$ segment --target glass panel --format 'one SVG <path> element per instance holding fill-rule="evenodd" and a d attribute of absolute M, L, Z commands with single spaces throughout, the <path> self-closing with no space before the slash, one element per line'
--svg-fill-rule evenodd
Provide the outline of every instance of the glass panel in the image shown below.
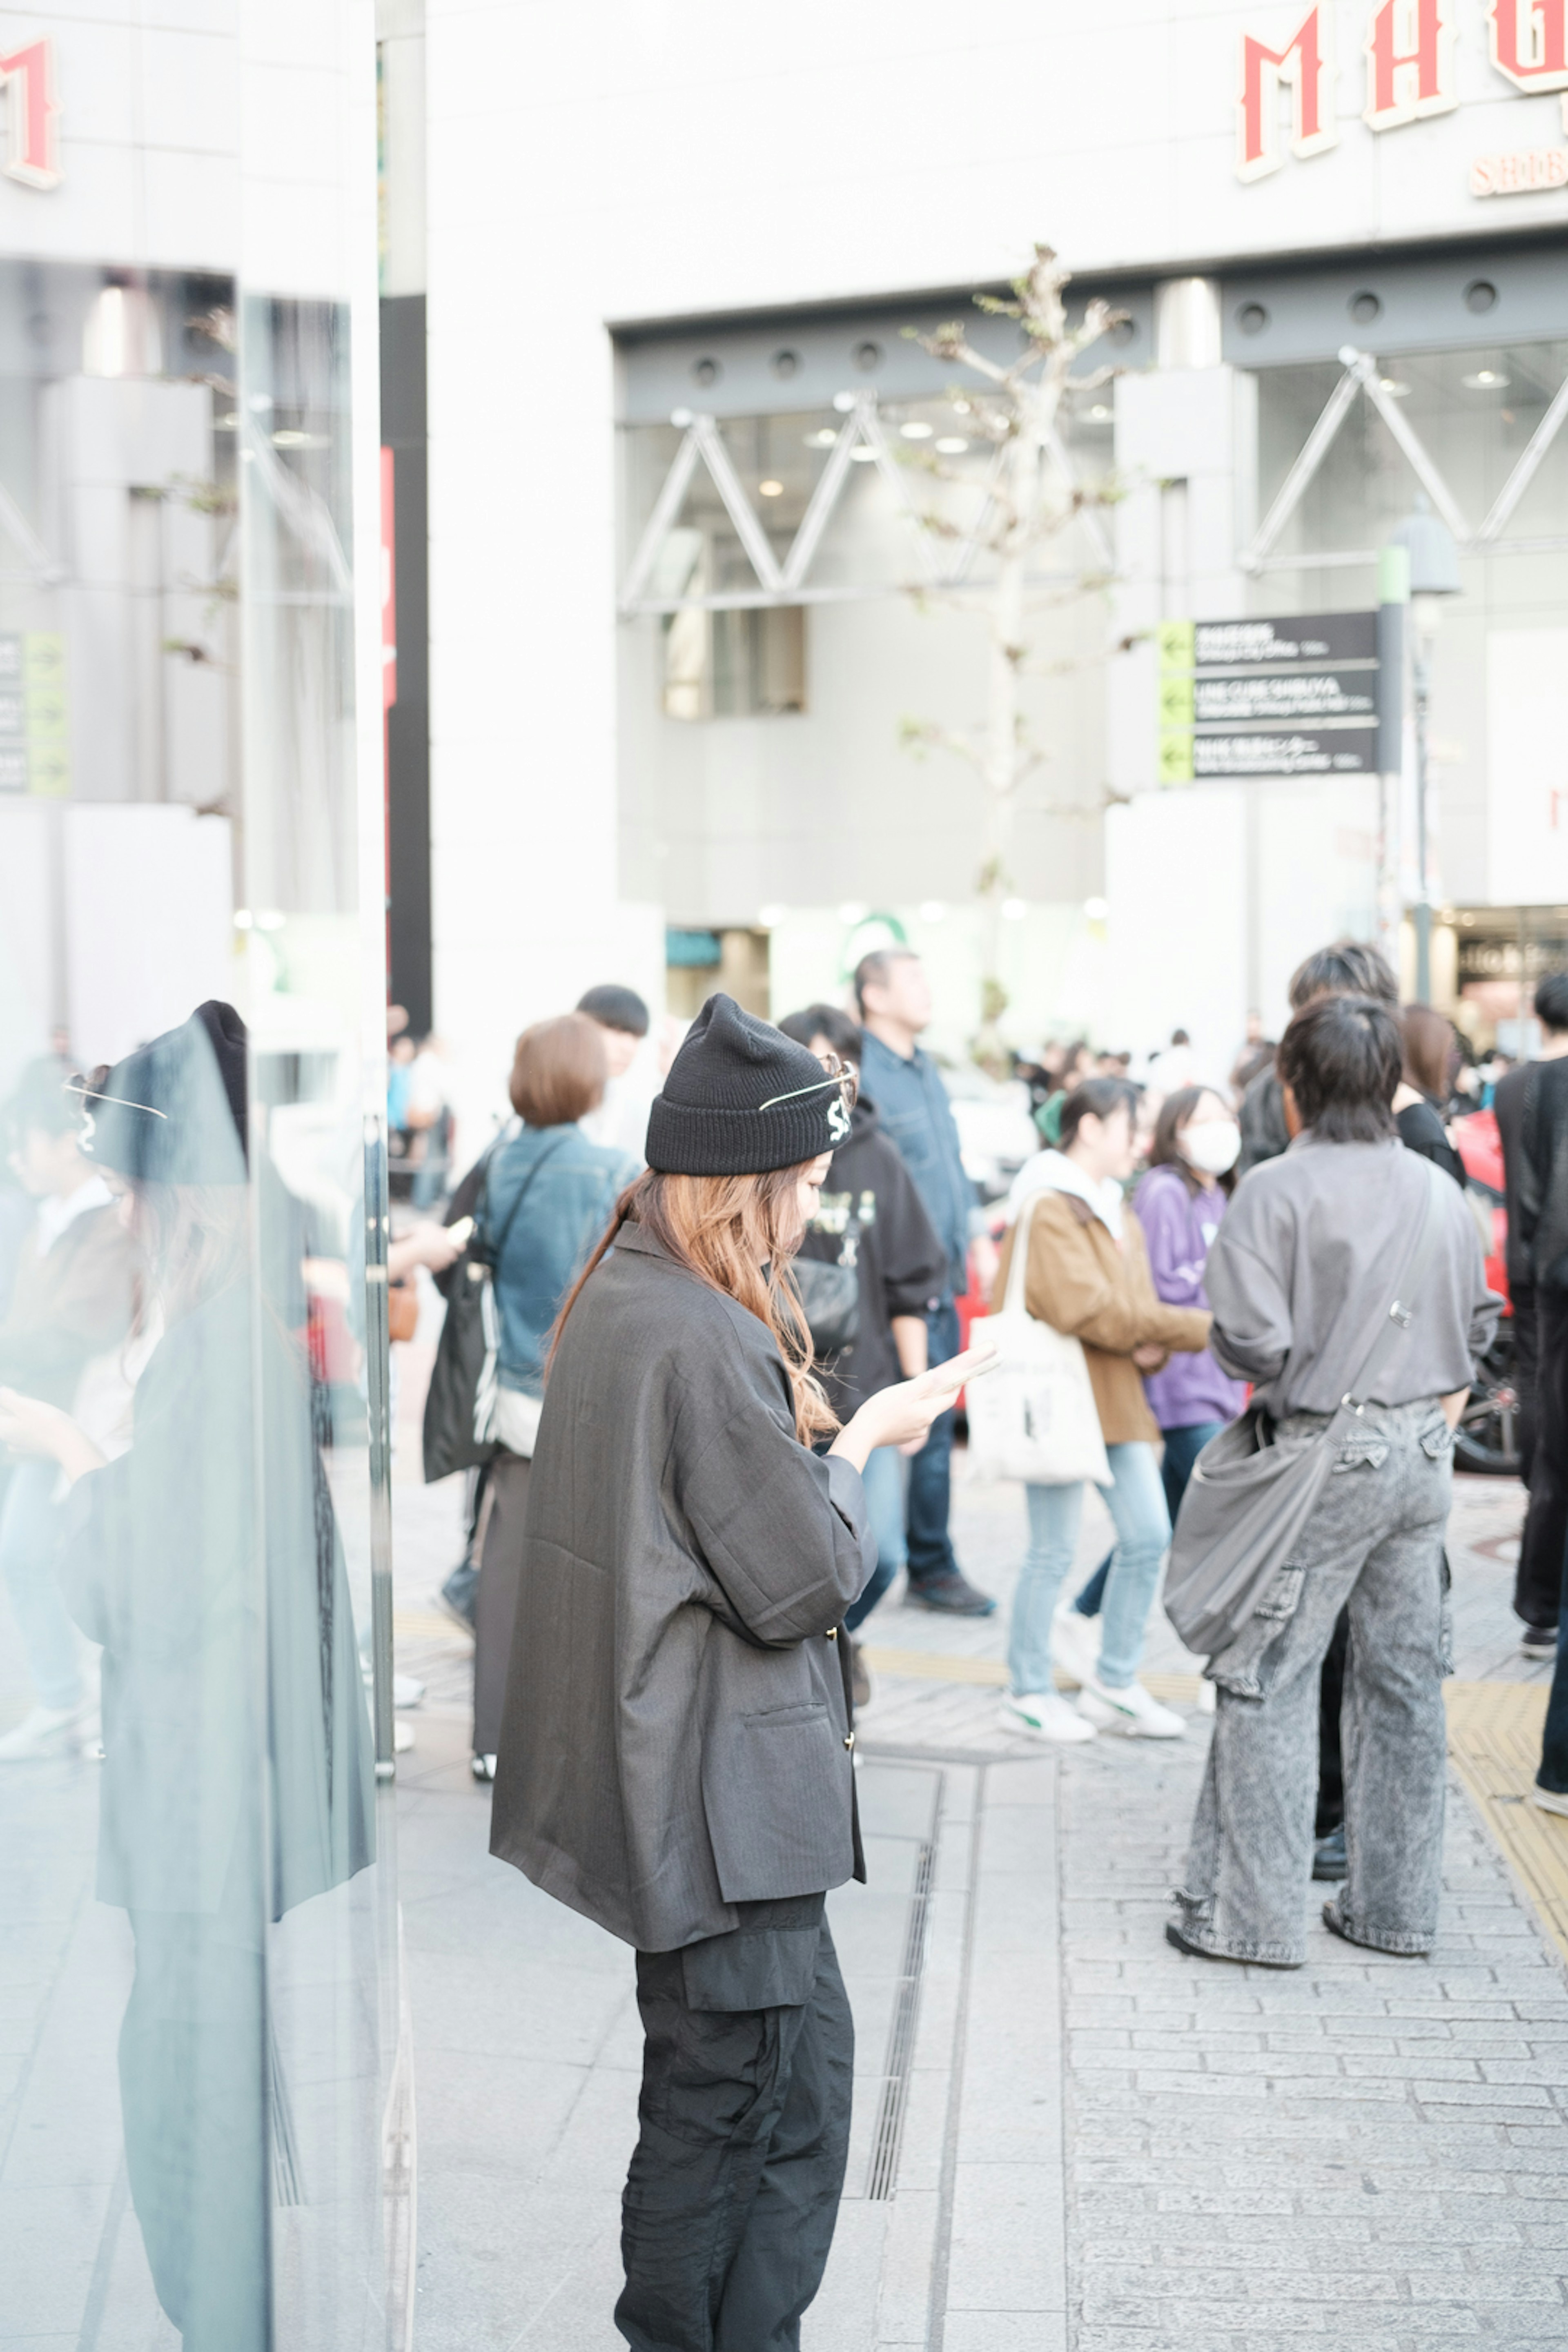
<path fill-rule="evenodd" d="M 380 1052 L 380 910 L 362 923 L 348 306 L 207 278 L 7 262 L 0 273 L 0 2333 L 133 2352 L 367 2348 L 402 2340 L 409 2147 L 392 1850 L 378 1811 L 375 1723 L 390 1764 L 385 1538 L 384 1152 L 363 1108 Z"/>

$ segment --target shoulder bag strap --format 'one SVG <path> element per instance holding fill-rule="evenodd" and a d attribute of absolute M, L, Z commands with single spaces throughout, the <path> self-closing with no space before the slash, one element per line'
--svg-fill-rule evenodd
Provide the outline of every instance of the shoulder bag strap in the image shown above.
<path fill-rule="evenodd" d="M 1037 1192 L 1029 1195 L 1021 1208 L 1016 1221 L 1007 1281 L 1003 1302 L 1003 1313 L 1026 1312 L 1025 1299 L 1030 1228 L 1034 1208 L 1040 1195 Z"/>
<path fill-rule="evenodd" d="M 1372 1381 L 1377 1377 L 1411 1323 L 1422 1285 L 1430 1267 L 1440 1236 L 1437 1185 L 1453 1181 L 1431 1162 L 1422 1159 L 1419 1163 L 1428 1181 L 1424 1212 L 1413 1253 L 1401 1276 L 1399 1286 L 1358 1374 L 1341 1402 L 1342 1406 L 1360 1413 Z"/>
<path fill-rule="evenodd" d="M 509 1210 L 498 1238 L 492 1247 L 487 1233 L 484 1238 L 484 1254 L 493 1276 L 499 1272 L 510 1232 L 534 1180 L 547 1162 L 564 1144 L 569 1138 L 563 1133 L 543 1150 L 527 1172 Z M 487 1171 L 485 1206 L 488 1213 L 489 1171 Z"/>

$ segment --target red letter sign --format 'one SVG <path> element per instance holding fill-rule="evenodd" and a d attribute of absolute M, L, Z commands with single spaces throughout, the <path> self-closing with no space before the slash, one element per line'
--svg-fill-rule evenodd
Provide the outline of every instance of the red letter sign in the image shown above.
<path fill-rule="evenodd" d="M 1368 93 L 1364 119 L 1375 130 L 1381 131 L 1455 109 L 1458 102 L 1455 80 L 1452 0 L 1384 0 L 1373 14 L 1366 43 L 1368 64 Z"/>
<path fill-rule="evenodd" d="M 1321 152 L 1335 143 L 1330 18 L 1319 4 L 1309 8 L 1289 41 L 1278 51 L 1248 34 L 1242 37 L 1237 175 L 1245 182 L 1258 179 L 1279 168 L 1284 161 L 1278 136 L 1278 89 L 1281 81 L 1294 85 L 1292 152 L 1300 159 Z"/>
<path fill-rule="evenodd" d="M 1565 54 L 1564 0 L 1489 0 L 1492 62 L 1501 73 L 1522 90 L 1552 90 L 1568 88 L 1568 58 Z"/>
<path fill-rule="evenodd" d="M 47 36 L 9 55 L 0 56 L 0 79 L 7 87 L 8 158 L 3 168 L 7 175 L 41 191 L 54 188 L 60 181 L 56 125 L 58 110 L 54 95 L 53 43 Z"/>

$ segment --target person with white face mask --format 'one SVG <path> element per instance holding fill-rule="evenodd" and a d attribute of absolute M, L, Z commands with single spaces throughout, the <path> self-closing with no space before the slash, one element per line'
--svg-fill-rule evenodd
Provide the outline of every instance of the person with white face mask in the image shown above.
<path fill-rule="evenodd" d="M 1235 1166 L 1241 1142 L 1239 1125 L 1219 1093 L 1197 1086 L 1182 1088 L 1166 1097 L 1156 1123 L 1148 1170 L 1136 1189 L 1133 1206 L 1145 1239 L 1155 1293 L 1168 1306 L 1207 1308 L 1203 1271 L 1228 1201 L 1219 1181 Z M 1144 1391 L 1163 1439 L 1162 1479 L 1173 1525 L 1198 1453 L 1243 1407 L 1246 1385 L 1225 1375 L 1206 1346 L 1201 1351 L 1178 1353 L 1144 1377 Z M 1087 1687 L 1099 1664 L 1100 1605 L 1110 1560 L 1106 1560 L 1075 1600 L 1063 1602 L 1054 1614 L 1051 1652 L 1056 1664 Z"/>

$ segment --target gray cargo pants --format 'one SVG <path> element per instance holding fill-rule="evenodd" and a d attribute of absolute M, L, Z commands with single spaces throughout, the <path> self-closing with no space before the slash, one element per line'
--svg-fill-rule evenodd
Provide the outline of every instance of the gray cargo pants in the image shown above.
<path fill-rule="evenodd" d="M 1288 1563 L 1278 1570 L 1251 1622 L 1206 1670 L 1218 1687 L 1217 1715 L 1176 1917 L 1184 1936 L 1219 1957 L 1295 1967 L 1303 1961 L 1318 1768 L 1319 1674 L 1341 1608 L 1348 1604 L 1351 1635 L 1342 1713 L 1348 1870 L 1337 1911 L 1352 1940 L 1395 1954 L 1420 1955 L 1436 1936 L 1445 1797 L 1446 1727 L 1440 1679 L 1449 1670 L 1443 1544 L 1452 1484 L 1451 1437 L 1435 1398 L 1391 1409 L 1372 1403 L 1338 1447 L 1327 1486 Z M 1297 1414 L 1281 1425 L 1291 1435 L 1322 1424 L 1323 1416 Z"/>

